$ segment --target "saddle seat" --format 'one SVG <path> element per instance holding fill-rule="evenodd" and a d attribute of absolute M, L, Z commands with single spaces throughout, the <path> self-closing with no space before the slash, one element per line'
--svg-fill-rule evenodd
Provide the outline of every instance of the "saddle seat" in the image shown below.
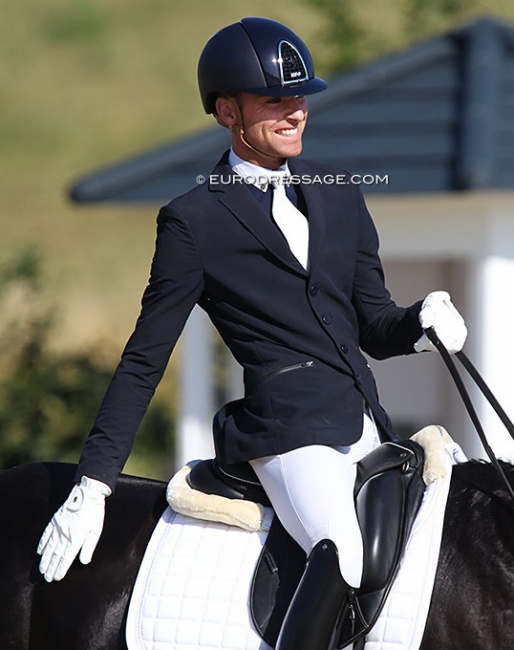
<path fill-rule="evenodd" d="M 347 621 L 337 648 L 341 648 L 363 637 L 376 621 L 394 580 L 411 529 L 421 502 L 425 488 L 422 477 L 424 454 L 422 447 L 412 440 L 383 443 L 358 463 L 354 493 L 357 513 L 364 545 L 364 567 L 360 590 L 351 593 Z M 283 528 L 275 516 L 256 568 L 252 585 L 251 608 L 254 624 L 264 640 L 274 647 L 289 604 L 303 573 L 306 560 L 305 553 Z M 187 477 L 188 482 L 193 489 L 233 499 L 251 500 L 268 507 L 272 506 L 250 464 L 223 465 L 216 458 L 196 463 Z"/>

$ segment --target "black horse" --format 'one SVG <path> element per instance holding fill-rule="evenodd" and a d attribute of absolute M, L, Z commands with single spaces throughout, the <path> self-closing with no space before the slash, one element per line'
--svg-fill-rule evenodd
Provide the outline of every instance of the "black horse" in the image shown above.
<path fill-rule="evenodd" d="M 37 542 L 47 522 L 69 493 L 75 466 L 59 463 L 34 463 L 0 472 L 0 649 L 6 650 L 126 650 L 124 636 L 128 602 L 146 545 L 157 522 L 165 507 L 165 486 L 162 482 L 132 477 L 121 477 L 113 496 L 108 499 L 104 531 L 91 565 L 74 564 L 63 581 L 47 584 L 38 572 Z M 457 466 L 454 471 L 445 521 L 441 552 L 431 607 L 421 650 L 511 650 L 514 645 L 514 507 L 489 464 L 474 462 Z M 506 473 L 514 480 L 514 466 L 504 465 Z"/>

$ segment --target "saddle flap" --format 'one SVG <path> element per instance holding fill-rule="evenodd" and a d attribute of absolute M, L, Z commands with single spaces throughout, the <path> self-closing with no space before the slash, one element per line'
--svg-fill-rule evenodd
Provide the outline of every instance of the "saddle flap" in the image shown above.
<path fill-rule="evenodd" d="M 394 580 L 425 491 L 425 485 L 422 478 L 424 455 L 423 448 L 415 442 L 409 440 L 398 443 L 385 443 L 368 455 L 361 469 L 361 479 L 365 470 L 368 476 L 361 486 L 356 497 L 356 508 L 364 545 L 364 565 L 361 586 L 354 599 L 353 604 L 358 620 L 354 638 L 364 634 L 377 620 Z"/>
<path fill-rule="evenodd" d="M 398 545 L 405 523 L 404 517 L 405 505 L 405 491 L 395 472 L 390 471 L 371 478 L 365 483 L 358 496 L 356 506 L 358 519 L 364 544 L 364 556 L 363 571 L 361 583 L 361 593 L 373 592 L 387 584 L 391 567 L 396 561 L 399 550 Z"/>

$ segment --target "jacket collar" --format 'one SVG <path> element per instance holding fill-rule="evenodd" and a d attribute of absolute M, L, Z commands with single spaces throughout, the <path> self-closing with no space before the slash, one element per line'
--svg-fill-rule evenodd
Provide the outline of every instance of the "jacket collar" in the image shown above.
<path fill-rule="evenodd" d="M 295 272 L 310 275 L 316 263 L 323 238 L 323 226 L 320 184 L 302 183 L 301 190 L 307 207 L 309 224 L 309 267 L 308 272 L 304 269 L 291 252 L 286 242 L 274 224 L 264 214 L 261 208 L 234 172 L 228 163 L 228 150 L 223 156 L 211 174 L 208 187 L 209 191 L 217 194 L 219 202 L 224 205 L 242 225 L 254 234 L 265 247 Z M 304 162 L 291 158 L 288 162 L 289 169 L 292 175 L 299 178 L 308 173 Z"/>

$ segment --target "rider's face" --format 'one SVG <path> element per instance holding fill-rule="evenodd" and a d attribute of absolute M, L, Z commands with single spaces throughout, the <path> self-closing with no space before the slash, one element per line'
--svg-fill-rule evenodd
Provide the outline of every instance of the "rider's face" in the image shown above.
<path fill-rule="evenodd" d="M 241 112 L 244 128 L 244 139 L 258 151 L 251 150 L 237 133 L 233 133 L 233 146 L 235 153 L 245 160 L 264 167 L 275 169 L 282 165 L 285 159 L 299 155 L 302 150 L 302 136 L 306 124 L 308 112 L 306 99 L 302 96 L 280 98 L 263 96 L 247 93 L 239 93 L 236 98 Z"/>

